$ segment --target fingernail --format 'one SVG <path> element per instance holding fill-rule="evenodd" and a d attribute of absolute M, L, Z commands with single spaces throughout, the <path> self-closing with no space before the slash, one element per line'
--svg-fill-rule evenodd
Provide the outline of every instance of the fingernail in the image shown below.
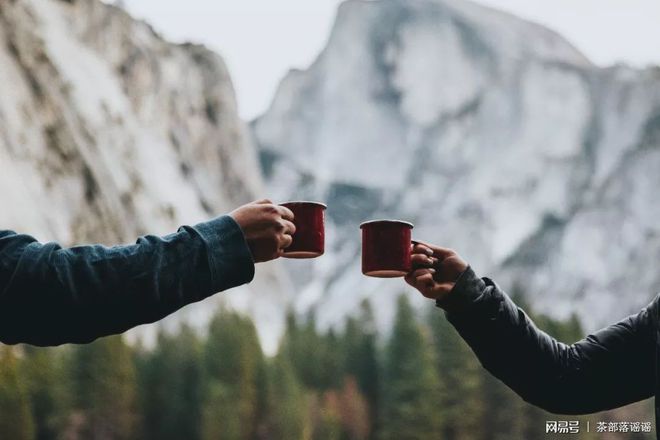
<path fill-rule="evenodd" d="M 426 249 L 426 253 L 428 256 L 432 256 L 433 255 L 433 251 L 430 249 Z"/>
<path fill-rule="evenodd" d="M 428 258 L 427 260 L 428 264 L 434 264 L 434 262 L 432 258 Z"/>
<path fill-rule="evenodd" d="M 429 272 L 432 273 L 436 273 L 436 270 L 431 268 L 430 270 L 429 268 Z"/>

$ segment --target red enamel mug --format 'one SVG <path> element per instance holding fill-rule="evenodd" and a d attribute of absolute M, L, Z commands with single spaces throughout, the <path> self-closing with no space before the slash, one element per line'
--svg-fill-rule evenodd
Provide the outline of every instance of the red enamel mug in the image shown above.
<path fill-rule="evenodd" d="M 325 236 L 324 225 L 324 217 L 327 206 L 323 203 L 306 201 L 293 201 L 280 204 L 291 210 L 294 214 L 294 218 L 293 222 L 296 227 L 296 231 L 293 235 L 293 241 L 291 245 L 284 250 L 283 257 L 300 259 L 309 258 L 314 258 L 323 255 L 324 251 L 324 241 Z"/>
<path fill-rule="evenodd" d="M 404 276 L 411 271 L 411 239 L 413 224 L 408 222 L 397 220 L 373 220 L 361 224 L 362 236 L 362 274 L 369 276 L 383 278 L 391 278 Z"/>

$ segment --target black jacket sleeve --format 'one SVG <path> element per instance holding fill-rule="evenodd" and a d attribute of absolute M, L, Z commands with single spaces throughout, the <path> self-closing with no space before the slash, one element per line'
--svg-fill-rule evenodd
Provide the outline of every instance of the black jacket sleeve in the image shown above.
<path fill-rule="evenodd" d="M 254 266 L 251 254 L 239 225 L 228 215 L 194 226 L 183 226 L 175 233 L 161 237 L 153 236 L 140 237 L 135 244 L 109 247 L 93 245 L 64 248 L 55 243 L 42 244 L 30 236 L 0 230 L 0 341 L 7 344 L 26 343 L 43 346 L 72 342 L 86 343 L 102 336 L 120 333 L 137 325 L 156 321 L 186 305 L 203 299 L 214 293 L 251 281 L 254 274 Z"/>
<path fill-rule="evenodd" d="M 469 267 L 460 277 L 444 305 L 447 318 L 471 347 L 485 368 L 530 403 L 554 413 L 569 414 L 584 414 L 610 409 L 651 397 L 655 391 L 655 355 L 658 297 L 639 313 L 601 330 L 572 345 L 561 343 L 537 328 L 525 313 L 491 280 L 478 278 Z"/>

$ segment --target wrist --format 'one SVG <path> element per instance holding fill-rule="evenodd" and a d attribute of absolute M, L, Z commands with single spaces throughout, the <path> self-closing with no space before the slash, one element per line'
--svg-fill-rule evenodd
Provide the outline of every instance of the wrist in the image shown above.
<path fill-rule="evenodd" d="M 475 273 L 471 266 L 467 266 L 463 272 L 457 278 L 451 291 L 445 297 L 436 299 L 436 305 L 449 313 L 458 313 L 466 309 L 480 297 L 487 286 L 485 282 Z"/>

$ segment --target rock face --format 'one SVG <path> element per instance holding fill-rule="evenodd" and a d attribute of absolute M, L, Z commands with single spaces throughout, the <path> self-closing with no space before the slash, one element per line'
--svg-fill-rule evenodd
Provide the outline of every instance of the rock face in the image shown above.
<path fill-rule="evenodd" d="M 296 278 L 305 287 L 296 298 L 298 309 L 317 305 L 321 321 L 328 323 L 351 311 L 363 296 L 373 297 L 384 322 L 392 315 L 392 297 L 407 288 L 401 281 L 365 279 L 359 272 L 359 222 L 369 219 L 395 217 L 414 221 L 416 238 L 457 248 L 480 273 L 492 275 L 504 288 L 522 290 L 541 310 L 560 317 L 577 310 L 590 329 L 620 318 L 648 303 L 660 288 L 660 202 L 660 69 L 635 70 L 624 66 L 598 68 L 553 31 L 463 0 L 349 0 L 341 6 L 327 47 L 307 71 L 292 71 L 282 82 L 269 111 L 251 124 L 269 187 L 281 198 L 319 199 L 328 202 L 330 250 L 322 260 L 301 263 Z"/>
<path fill-rule="evenodd" d="M 233 88 L 226 68 L 219 56 L 197 45 L 173 45 L 162 40 L 148 25 L 133 19 L 122 10 L 94 0 L 8 0 L 0 2 L 0 171 L 0 227 L 32 234 L 42 241 L 56 240 L 66 245 L 94 242 L 112 244 L 133 242 L 140 234 L 167 234 L 182 224 L 192 224 L 222 213 L 261 194 L 263 187 L 256 152 L 237 113 Z M 254 285 L 221 295 L 256 317 L 268 346 L 275 345 L 275 332 L 283 320 L 272 310 L 285 307 L 288 278 L 274 265 L 260 267 Z M 215 307 L 210 299 L 179 315 L 200 323 Z M 266 289 L 271 293 L 257 297 L 256 292 Z"/>
<path fill-rule="evenodd" d="M 56 240 L 66 245 L 94 242 L 127 243 L 144 233 L 163 234 L 221 213 L 264 193 L 278 199 L 314 198 L 328 202 L 328 253 L 317 260 L 285 262 L 298 286 L 294 301 L 300 311 L 315 306 L 320 322 L 329 325 L 351 311 L 363 297 L 371 297 L 383 325 L 390 321 L 394 296 L 407 289 L 401 281 L 366 279 L 359 271 L 359 222 L 372 218 L 397 217 L 416 222 L 415 237 L 459 249 L 479 272 L 491 275 L 508 289 L 521 288 L 538 307 L 559 317 L 578 310 L 591 328 L 623 316 L 648 302 L 660 285 L 660 272 L 654 267 L 660 256 L 660 70 L 634 70 L 624 66 L 599 69 L 556 34 L 544 28 L 461 0 L 350 0 L 341 6 L 328 46 L 307 71 L 294 71 L 283 81 L 269 111 L 251 126 L 267 181 L 265 186 L 251 137 L 237 115 L 232 85 L 221 58 L 200 46 L 167 44 L 149 26 L 98 0 L 4 0 L 0 4 L 0 226 L 31 234 L 43 241 Z M 260 266 L 254 283 L 185 309 L 169 325 L 182 318 L 203 324 L 220 297 L 254 316 L 267 350 L 274 349 L 292 288 L 280 264 Z"/>

